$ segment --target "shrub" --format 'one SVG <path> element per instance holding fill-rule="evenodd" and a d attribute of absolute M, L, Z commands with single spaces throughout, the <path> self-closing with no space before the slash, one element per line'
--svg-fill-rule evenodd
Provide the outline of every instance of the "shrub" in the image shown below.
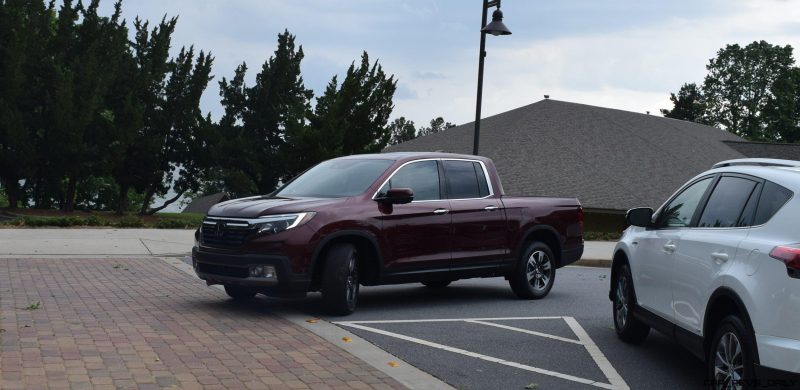
<path fill-rule="evenodd" d="M 67 217 L 62 216 L 58 217 L 47 217 L 25 216 L 21 218 L 24 226 L 37 227 L 48 227 L 46 226 L 65 227 L 78 226 L 84 224 L 83 218 L 71 216 Z"/>
<path fill-rule="evenodd" d="M 107 224 L 105 221 L 98 217 L 94 215 L 90 215 L 92 216 L 88 216 L 85 220 L 85 225 L 90 226 L 103 226 Z"/>
<path fill-rule="evenodd" d="M 139 217 L 127 215 L 119 219 L 116 226 L 120 227 L 129 228 L 143 227 L 144 223 Z"/>
<path fill-rule="evenodd" d="M 187 228 L 191 226 L 189 222 L 176 219 L 160 219 L 155 223 L 155 227 L 159 229 L 183 229 Z"/>

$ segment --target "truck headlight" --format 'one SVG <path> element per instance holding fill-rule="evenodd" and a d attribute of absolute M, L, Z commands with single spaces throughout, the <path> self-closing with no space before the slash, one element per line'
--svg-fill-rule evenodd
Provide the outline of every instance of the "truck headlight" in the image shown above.
<path fill-rule="evenodd" d="M 263 216 L 256 220 L 255 225 L 258 230 L 258 233 L 275 234 L 304 224 L 310 220 L 315 214 L 315 212 L 303 212 L 301 213 Z"/>

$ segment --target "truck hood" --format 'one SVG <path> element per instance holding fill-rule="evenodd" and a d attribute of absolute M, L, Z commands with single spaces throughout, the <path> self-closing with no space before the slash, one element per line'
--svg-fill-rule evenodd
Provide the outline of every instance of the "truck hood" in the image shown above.
<path fill-rule="evenodd" d="M 332 207 L 346 202 L 348 198 L 290 198 L 259 196 L 255 197 L 243 198 L 231 200 L 217 204 L 211 207 L 208 212 L 208 216 L 239 218 L 256 218 L 265 215 L 269 215 L 310 211 L 317 211 L 322 208 Z"/>

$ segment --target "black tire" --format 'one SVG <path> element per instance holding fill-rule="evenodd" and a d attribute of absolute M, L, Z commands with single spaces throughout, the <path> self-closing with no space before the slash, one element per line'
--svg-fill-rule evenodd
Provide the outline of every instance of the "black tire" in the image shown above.
<path fill-rule="evenodd" d="M 322 286 L 322 299 L 325 312 L 331 315 L 349 315 L 355 310 L 357 302 L 359 289 L 358 258 L 358 254 L 354 245 L 346 243 L 336 244 L 328 250 L 325 262 Z"/>
<path fill-rule="evenodd" d="M 613 296 L 612 315 L 614 322 L 614 327 L 617 334 L 620 339 L 628 343 L 635 344 L 640 344 L 647 338 L 651 328 L 642 322 L 634 316 L 633 310 L 637 302 L 630 269 L 627 264 L 623 264 L 619 269 L 615 280 L 612 280 L 613 286 Z"/>
<path fill-rule="evenodd" d="M 729 378 L 735 371 L 734 380 L 740 384 L 742 389 L 751 389 L 755 383 L 754 351 L 755 345 L 752 339 L 752 334 L 742 320 L 736 316 L 731 315 L 724 318 L 717 327 L 708 352 L 707 365 L 707 374 L 713 389 L 727 389 L 730 384 Z M 737 342 L 739 346 L 739 354 L 734 346 Z M 733 368 L 729 370 L 724 367 L 730 368 L 729 363 L 733 363 Z M 738 366 L 742 367 L 737 370 Z M 733 388 L 740 388 L 735 386 Z"/>
<path fill-rule="evenodd" d="M 252 290 L 245 287 L 233 285 L 224 285 L 225 292 L 235 301 L 242 301 L 242 302 L 251 300 L 255 297 L 256 293 Z"/>
<path fill-rule="evenodd" d="M 429 288 L 434 289 L 441 289 L 446 287 L 452 282 L 449 280 L 438 280 L 434 281 L 428 281 L 422 282 L 423 285 Z"/>
<path fill-rule="evenodd" d="M 556 267 L 555 258 L 550 248 L 545 244 L 541 242 L 532 242 L 522 254 L 512 274 L 508 276 L 509 283 L 514 293 L 521 299 L 540 299 L 545 297 L 551 289 L 554 283 L 556 272 Z"/>

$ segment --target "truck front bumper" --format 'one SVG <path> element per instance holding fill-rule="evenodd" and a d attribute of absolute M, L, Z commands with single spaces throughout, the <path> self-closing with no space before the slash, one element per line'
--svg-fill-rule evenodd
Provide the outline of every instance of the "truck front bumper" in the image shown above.
<path fill-rule="evenodd" d="M 210 285 L 216 284 L 244 286 L 260 293 L 273 296 L 303 296 L 308 291 L 311 281 L 310 275 L 292 273 L 288 257 L 280 255 L 243 254 L 229 254 L 203 251 L 202 248 L 194 247 L 192 251 L 192 261 L 194 269 L 199 278 L 204 280 Z M 253 276 L 253 269 L 260 267 L 264 269 L 274 269 L 274 275 L 258 276 Z"/>

